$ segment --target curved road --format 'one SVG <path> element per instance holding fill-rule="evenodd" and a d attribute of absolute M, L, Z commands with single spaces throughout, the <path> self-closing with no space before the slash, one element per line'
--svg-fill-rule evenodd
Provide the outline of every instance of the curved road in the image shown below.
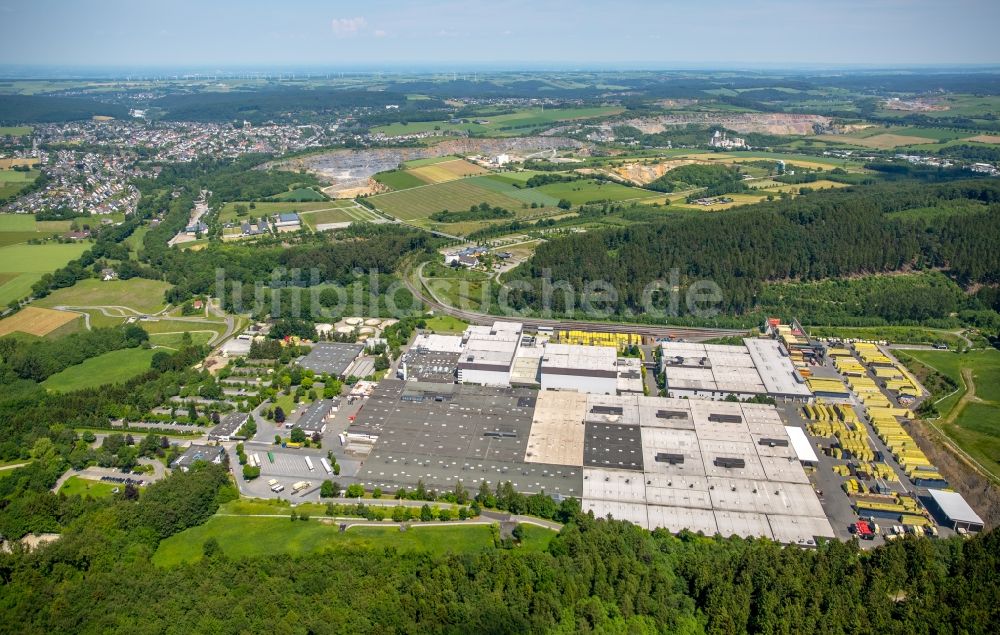
<path fill-rule="evenodd" d="M 747 330 L 713 328 L 679 327 L 644 324 L 632 324 L 616 322 L 593 322 L 512 316 L 508 317 L 460 309 L 448 305 L 439 300 L 430 289 L 426 288 L 427 293 L 412 282 L 408 271 L 403 277 L 403 281 L 413 296 L 437 312 L 477 324 L 491 324 L 497 320 L 514 319 L 528 327 L 549 327 L 558 329 L 585 330 L 599 329 L 604 332 L 619 333 L 635 333 L 656 338 L 668 337 L 693 341 L 745 334 Z M 422 263 L 415 273 L 423 284 Z"/>

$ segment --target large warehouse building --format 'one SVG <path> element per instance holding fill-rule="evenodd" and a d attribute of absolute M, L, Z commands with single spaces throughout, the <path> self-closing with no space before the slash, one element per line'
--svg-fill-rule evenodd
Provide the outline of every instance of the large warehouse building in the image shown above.
<path fill-rule="evenodd" d="M 381 383 L 348 430 L 348 437 L 368 440 L 358 478 L 369 488 L 411 488 L 420 480 L 429 488 L 450 490 L 459 479 L 473 491 L 483 480 L 492 486 L 509 480 L 521 492 L 580 497 L 585 510 L 629 520 L 646 528 L 686 529 L 712 534 L 771 537 L 786 543 L 813 544 L 816 537 L 835 535 L 777 410 L 772 406 L 701 400 L 556 391 L 388 380 Z"/>
<path fill-rule="evenodd" d="M 785 400 L 806 401 L 812 398 L 812 394 L 801 375 L 797 371 L 780 343 L 771 339 L 746 338 L 743 345 L 719 345 L 677 342 L 661 343 L 661 370 L 666 378 L 666 387 L 669 396 L 720 400 L 732 395 L 743 400 L 763 395 Z"/>

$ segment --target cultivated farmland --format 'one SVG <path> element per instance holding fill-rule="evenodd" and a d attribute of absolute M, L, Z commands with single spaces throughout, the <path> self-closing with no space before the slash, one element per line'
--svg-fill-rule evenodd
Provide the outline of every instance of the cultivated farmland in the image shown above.
<path fill-rule="evenodd" d="M 380 210 L 404 221 L 411 221 L 425 218 L 436 212 L 444 210 L 459 211 L 484 202 L 492 206 L 497 206 L 514 211 L 521 208 L 523 202 L 507 194 L 484 187 L 477 183 L 475 179 L 461 179 L 445 183 L 420 187 L 369 197 L 368 201 Z"/>
<path fill-rule="evenodd" d="M 428 183 L 441 183 L 464 177 L 485 174 L 488 170 L 462 159 L 450 160 L 407 170 L 411 174 Z"/>
<path fill-rule="evenodd" d="M 9 244 L 0 248 L 0 305 L 6 305 L 12 301 L 22 299 L 29 295 L 33 284 L 41 278 L 43 274 L 54 271 L 82 254 L 90 245 L 85 243 L 72 243 L 66 244 L 49 243 L 40 245 L 18 244 Z"/>
<path fill-rule="evenodd" d="M 41 337 L 49 335 L 57 331 L 63 331 L 66 326 L 80 319 L 79 314 L 31 306 L 28 306 L 11 316 L 0 320 L 0 337 L 16 332 L 24 333 Z"/>

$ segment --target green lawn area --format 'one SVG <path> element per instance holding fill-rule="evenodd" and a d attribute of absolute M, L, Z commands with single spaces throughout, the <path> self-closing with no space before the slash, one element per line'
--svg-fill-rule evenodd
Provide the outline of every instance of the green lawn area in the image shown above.
<path fill-rule="evenodd" d="M 521 209 L 522 202 L 506 193 L 502 193 L 476 183 L 477 179 L 466 178 L 428 186 L 373 196 L 367 199 L 380 210 L 403 220 L 413 220 L 427 218 L 433 213 L 447 209 L 453 211 L 467 210 L 471 206 L 485 202 L 492 206 L 498 206 L 512 211 Z M 515 189 L 508 185 L 509 190 Z"/>
<path fill-rule="evenodd" d="M 0 305 L 6 306 L 10 301 L 23 298 L 30 294 L 31 286 L 45 274 L 51 272 L 77 257 L 90 247 L 90 243 L 77 243 L 67 244 L 49 243 L 40 245 L 18 244 L 3 244 L 3 233 L 0 233 Z M 20 236 L 26 236 L 25 240 L 36 235 L 17 232 Z M 34 218 L 28 217 L 33 224 Z"/>
<path fill-rule="evenodd" d="M 317 225 L 333 223 L 380 220 L 380 217 L 372 211 L 357 205 L 347 206 L 302 213 L 300 215 L 303 223 L 311 229 L 316 230 Z"/>
<path fill-rule="evenodd" d="M 403 190 L 428 184 L 427 182 L 412 173 L 408 171 L 393 170 L 377 174 L 374 179 L 387 186 L 393 190 Z"/>
<path fill-rule="evenodd" d="M 151 345 L 174 349 L 178 349 L 182 346 L 183 333 L 154 333 L 150 335 L 150 341 Z M 196 331 L 190 333 L 192 342 L 197 345 L 205 345 L 213 338 L 213 333 Z"/>
<path fill-rule="evenodd" d="M 107 384 L 123 382 L 148 370 L 153 356 L 157 351 L 153 349 L 132 348 L 113 351 L 88 359 L 82 363 L 65 369 L 47 378 L 41 385 L 47 389 L 59 392 L 65 392 L 101 386 Z"/>
<path fill-rule="evenodd" d="M 72 496 L 76 495 L 95 498 L 104 498 L 112 496 L 116 488 L 122 487 L 116 484 L 82 478 L 75 476 L 71 476 L 60 488 L 59 493 L 68 496 Z"/>
<path fill-rule="evenodd" d="M 104 281 L 92 278 L 79 281 L 73 286 L 57 290 L 37 302 L 38 306 L 53 307 L 58 305 L 73 306 L 125 306 L 142 313 L 154 313 L 166 307 L 164 295 L 171 285 L 165 282 L 138 278 Z"/>
<path fill-rule="evenodd" d="M 590 180 L 546 184 L 534 189 L 557 199 L 568 199 L 573 206 L 605 200 L 618 201 L 633 199 L 649 198 L 662 196 L 662 194 L 615 183 Z"/>
<path fill-rule="evenodd" d="M 0 248 L 0 272 L 30 272 L 45 273 L 53 271 L 79 256 L 91 246 L 87 243 L 49 243 L 40 245 L 30 245 L 24 244 L 12 245 Z"/>
<path fill-rule="evenodd" d="M 327 197 L 313 189 L 309 188 L 296 188 L 296 189 L 271 197 L 271 200 L 278 201 L 297 201 L 301 202 L 314 201 L 326 201 Z"/>
<path fill-rule="evenodd" d="M 40 279 L 43 274 L 39 273 L 4 273 L 0 272 L 0 306 L 7 306 L 11 301 L 21 299 L 30 295 L 32 287 L 36 281 Z"/>
<path fill-rule="evenodd" d="M 34 216 L 30 214 L 17 214 L 5 213 L 0 215 L 0 232 L 36 232 L 36 221 Z M 0 171 L 0 175 L 6 174 L 8 171 Z M 4 177 L 0 176 L 0 182 Z M 16 172 L 13 174 L 22 174 Z"/>
<path fill-rule="evenodd" d="M 514 135 L 527 133 L 533 129 L 553 124 L 558 122 L 603 117 L 621 113 L 624 109 L 616 107 L 592 106 L 592 107 L 560 108 L 527 108 L 511 113 L 492 116 L 487 114 L 470 116 L 466 119 L 466 123 L 451 123 L 444 121 L 398 123 L 372 128 L 373 132 L 380 132 L 390 136 L 414 134 L 437 130 L 443 134 L 447 132 L 489 133 L 497 135 Z"/>
<path fill-rule="evenodd" d="M 468 323 L 452 316 L 441 315 L 426 319 L 426 329 L 440 333 L 462 333 L 468 325 Z"/>
<path fill-rule="evenodd" d="M 226 555 L 233 558 L 272 554 L 300 555 L 317 552 L 329 547 L 341 546 L 355 548 L 380 549 L 391 546 L 401 552 L 425 551 L 434 554 L 457 553 L 473 553 L 494 549 L 489 526 L 483 525 L 422 527 L 415 523 L 406 532 L 400 532 L 396 524 L 388 524 L 384 527 L 355 527 L 341 533 L 337 524 L 327 524 L 314 520 L 294 522 L 283 516 L 275 518 L 214 516 L 203 525 L 186 530 L 161 542 L 153 558 L 154 565 L 165 566 L 196 561 L 202 557 L 203 545 L 208 538 L 215 537 Z M 543 551 L 554 532 L 528 525 L 524 549 L 534 551 Z"/>
<path fill-rule="evenodd" d="M 971 369 L 975 388 L 975 398 L 966 404 L 953 423 L 942 423 L 960 402 L 963 390 L 937 404 L 941 413 L 940 428 L 964 450 L 995 475 L 1000 476 L 1000 351 L 991 349 L 961 354 L 947 351 L 910 350 L 905 353 L 951 378 L 963 387 L 962 369 Z"/>
<path fill-rule="evenodd" d="M 23 136 L 32 132 L 32 128 L 29 126 L 0 126 L 0 136 L 5 136 L 9 135 L 14 136 Z"/>
<path fill-rule="evenodd" d="M 150 226 L 141 226 L 132 233 L 123 243 L 129 248 L 132 253 L 137 253 L 143 246 L 143 239 L 150 229 Z"/>
<path fill-rule="evenodd" d="M 250 218 L 258 218 L 262 216 L 271 216 L 278 213 L 310 211 L 338 206 L 337 201 L 322 201 L 300 202 L 277 202 L 273 201 L 252 203 L 245 201 L 227 202 L 219 213 L 219 221 L 225 223 Z M 244 205 L 248 207 L 248 212 L 246 216 L 238 217 L 235 210 L 236 205 Z M 250 208 L 251 203 L 255 208 Z"/>

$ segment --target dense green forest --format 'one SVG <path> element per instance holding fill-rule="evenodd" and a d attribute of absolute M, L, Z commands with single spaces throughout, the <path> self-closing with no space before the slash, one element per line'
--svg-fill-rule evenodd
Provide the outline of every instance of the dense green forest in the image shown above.
<path fill-rule="evenodd" d="M 225 545 L 209 540 L 201 562 L 159 569 L 150 562 L 159 541 L 205 521 L 236 493 L 222 467 L 203 465 L 188 472 L 175 474 L 138 494 L 134 492 L 99 501 L 41 493 L 65 526 L 59 541 L 30 553 L 0 554 L 0 616 L 19 633 L 366 632 L 391 633 L 473 632 L 478 633 L 860 633 L 993 633 L 1000 617 L 1000 534 L 993 532 L 968 540 L 904 539 L 864 553 L 856 543 L 829 542 L 810 550 L 784 547 L 767 540 L 707 538 L 688 533 L 649 532 L 626 522 L 576 516 L 541 554 L 491 546 L 478 554 L 435 556 L 384 549 L 330 547 L 318 555 L 228 558 Z"/>
<path fill-rule="evenodd" d="M 486 202 L 476 205 L 470 206 L 470 209 L 466 211 L 458 211 L 454 212 L 446 210 L 431 214 L 430 218 L 435 221 L 445 223 L 453 223 L 471 221 L 499 219 L 514 217 L 514 213 L 506 209 L 499 207 L 492 207 Z"/>
<path fill-rule="evenodd" d="M 744 191 L 747 187 L 742 178 L 742 174 L 738 168 L 715 164 L 711 165 L 692 164 L 679 167 L 672 170 L 648 184 L 644 187 L 655 191 L 668 192 L 693 188 L 707 188 L 701 195 L 707 196 Z"/>
<path fill-rule="evenodd" d="M 626 315 L 642 311 L 644 287 L 653 280 L 668 280 L 672 270 L 677 270 L 683 287 L 697 280 L 711 280 L 720 286 L 723 297 L 718 309 L 731 316 L 749 313 L 761 308 L 767 282 L 814 281 L 905 270 L 940 269 L 960 285 L 1000 283 L 1000 204 L 1000 183 L 996 179 L 929 185 L 910 181 L 834 191 L 819 191 L 792 199 L 758 204 L 715 215 L 671 215 L 654 222 L 566 236 L 540 245 L 532 259 L 509 275 L 519 286 L 509 295 L 515 306 L 537 310 L 542 307 L 542 279 L 547 273 L 552 281 L 567 281 L 579 292 L 587 281 L 606 280 L 617 290 L 617 299 L 609 304 L 613 314 Z M 908 310 L 899 297 L 887 297 L 883 303 L 865 303 L 852 309 L 853 315 L 900 319 Z M 978 304 L 962 305 L 955 295 L 947 306 L 936 300 L 928 305 L 926 318 L 943 314 L 948 308 L 977 309 Z M 935 214 L 910 218 L 899 211 L 935 207 Z M 564 295 L 556 293 L 551 306 L 556 314 L 565 310 Z M 962 213 L 945 213 L 950 204 L 962 209 Z M 653 306 L 666 309 L 666 297 Z"/>

